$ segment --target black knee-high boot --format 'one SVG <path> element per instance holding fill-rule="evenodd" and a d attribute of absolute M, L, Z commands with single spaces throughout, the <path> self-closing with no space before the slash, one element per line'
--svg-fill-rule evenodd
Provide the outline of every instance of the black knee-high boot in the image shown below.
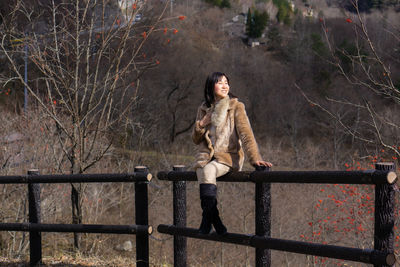
<path fill-rule="evenodd" d="M 210 201 L 204 197 L 201 200 L 201 206 L 203 210 L 202 215 L 202 219 L 201 224 L 199 229 L 200 233 L 205 234 L 209 234 L 211 230 L 212 225 L 211 221 L 212 221 L 211 209 L 210 205 Z"/>
<path fill-rule="evenodd" d="M 211 214 L 213 203 L 212 198 L 216 193 L 216 189 L 215 185 L 211 184 L 200 184 L 200 193 L 201 207 L 203 211 L 202 214 L 202 219 L 201 224 L 199 229 L 200 233 L 205 234 L 209 234 L 211 230 L 212 224 L 212 212 Z"/>
<path fill-rule="evenodd" d="M 212 210 L 212 223 L 216 231 L 219 235 L 222 235 L 227 233 L 227 229 L 222 222 L 219 216 L 219 212 L 217 208 L 217 201 L 215 198 L 215 204 L 213 209 Z"/>
<path fill-rule="evenodd" d="M 219 234 L 225 234 L 227 231 L 226 227 L 223 224 L 219 216 L 219 212 L 217 208 L 217 202 L 216 197 L 217 193 L 217 189 L 216 185 L 212 184 L 200 184 L 200 191 L 201 205 L 203 212 L 202 220 L 199 231 L 204 234 L 208 234 L 211 230 L 211 225 L 214 225 L 215 230 Z"/>

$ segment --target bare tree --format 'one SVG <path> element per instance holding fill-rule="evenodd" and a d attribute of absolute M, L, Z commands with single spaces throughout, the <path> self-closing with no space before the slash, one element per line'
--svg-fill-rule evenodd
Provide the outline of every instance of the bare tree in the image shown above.
<path fill-rule="evenodd" d="M 119 134 L 112 133 L 130 113 L 137 99 L 141 73 L 157 63 L 143 57 L 142 50 L 147 40 L 156 30 L 163 18 L 165 7 L 155 15 L 150 3 L 139 1 L 132 1 L 126 15 L 122 15 L 116 1 L 106 0 L 80 0 L 70 1 L 58 0 L 38 1 L 28 4 L 22 0 L 15 0 L 7 5 L 9 12 L 3 16 L 0 35 L 1 41 L 0 49 L 14 73 L 9 77 L 2 77 L 1 82 L 5 84 L 16 81 L 26 87 L 29 94 L 56 126 L 56 133 L 62 153 L 59 166 L 60 173 L 66 171 L 63 166 L 67 163 L 68 173 L 83 173 L 98 162 L 110 150 L 114 138 Z M 72 221 L 77 224 L 82 223 L 82 194 L 84 189 L 81 184 L 71 184 Z M 24 69 L 22 63 L 23 47 L 11 47 L 7 42 L 20 38 L 29 52 L 29 80 L 25 80 Z M 79 249 L 79 235 L 74 235 L 74 246 Z"/>
<path fill-rule="evenodd" d="M 323 21 L 322 26 L 330 53 L 329 61 L 338 71 L 341 76 L 350 84 L 356 98 L 348 98 L 341 95 L 326 97 L 329 105 L 324 104 L 320 101 L 313 100 L 309 95 L 303 94 L 310 103 L 318 107 L 339 123 L 351 137 L 375 149 L 379 147 L 386 149 L 385 159 L 400 161 L 400 142 L 399 138 L 400 130 L 400 121 L 397 115 L 400 107 L 399 69 L 400 63 L 395 54 L 400 41 L 398 26 L 386 22 L 379 30 L 386 33 L 386 42 L 391 44 L 384 47 L 382 40 L 374 39 L 372 29 L 359 9 L 358 1 L 354 0 L 353 4 L 356 14 L 353 18 L 349 17 L 342 22 L 353 28 L 354 36 L 354 43 L 349 46 L 338 46 L 328 32 L 329 25 Z M 331 107 L 336 106 L 342 106 L 359 114 L 351 120 L 346 120 Z M 355 123 L 359 127 L 354 127 Z"/>

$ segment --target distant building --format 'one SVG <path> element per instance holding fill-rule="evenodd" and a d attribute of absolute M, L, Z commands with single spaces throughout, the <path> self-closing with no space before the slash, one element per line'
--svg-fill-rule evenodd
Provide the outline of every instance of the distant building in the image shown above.
<path fill-rule="evenodd" d="M 251 38 L 249 38 L 248 43 L 249 46 L 251 47 L 255 47 L 260 45 L 260 42 L 258 40 Z"/>
<path fill-rule="evenodd" d="M 308 7 L 307 8 L 307 9 L 302 12 L 303 16 L 306 17 L 314 17 L 314 11 L 312 7 L 310 6 Z"/>
<path fill-rule="evenodd" d="M 257 46 L 264 45 L 266 44 L 266 40 L 264 35 L 263 37 L 259 38 L 248 38 L 247 45 L 251 47 L 255 47 Z"/>

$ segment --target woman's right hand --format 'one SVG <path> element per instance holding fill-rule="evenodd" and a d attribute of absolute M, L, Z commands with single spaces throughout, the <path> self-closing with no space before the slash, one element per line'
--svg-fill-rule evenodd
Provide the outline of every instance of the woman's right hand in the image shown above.
<path fill-rule="evenodd" d="M 206 115 L 201 119 L 199 123 L 200 127 L 202 127 L 202 128 L 206 126 L 211 123 L 211 113 L 207 112 L 209 113 L 204 114 Z"/>

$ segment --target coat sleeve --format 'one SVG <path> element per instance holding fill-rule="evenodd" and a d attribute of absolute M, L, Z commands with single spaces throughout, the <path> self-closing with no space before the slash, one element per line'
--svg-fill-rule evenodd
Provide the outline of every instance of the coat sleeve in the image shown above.
<path fill-rule="evenodd" d="M 206 130 L 204 127 L 200 127 L 200 120 L 205 116 L 204 111 L 202 111 L 201 107 L 199 107 L 197 113 L 195 125 L 192 132 L 192 138 L 193 142 L 197 145 L 198 144 L 203 140 Z"/>
<path fill-rule="evenodd" d="M 262 160 L 251 126 L 248 118 L 246 113 L 244 104 L 239 101 L 235 110 L 235 126 L 240 139 L 243 145 L 244 150 L 247 157 L 248 157 L 251 164 L 254 165 L 256 161 Z"/>

